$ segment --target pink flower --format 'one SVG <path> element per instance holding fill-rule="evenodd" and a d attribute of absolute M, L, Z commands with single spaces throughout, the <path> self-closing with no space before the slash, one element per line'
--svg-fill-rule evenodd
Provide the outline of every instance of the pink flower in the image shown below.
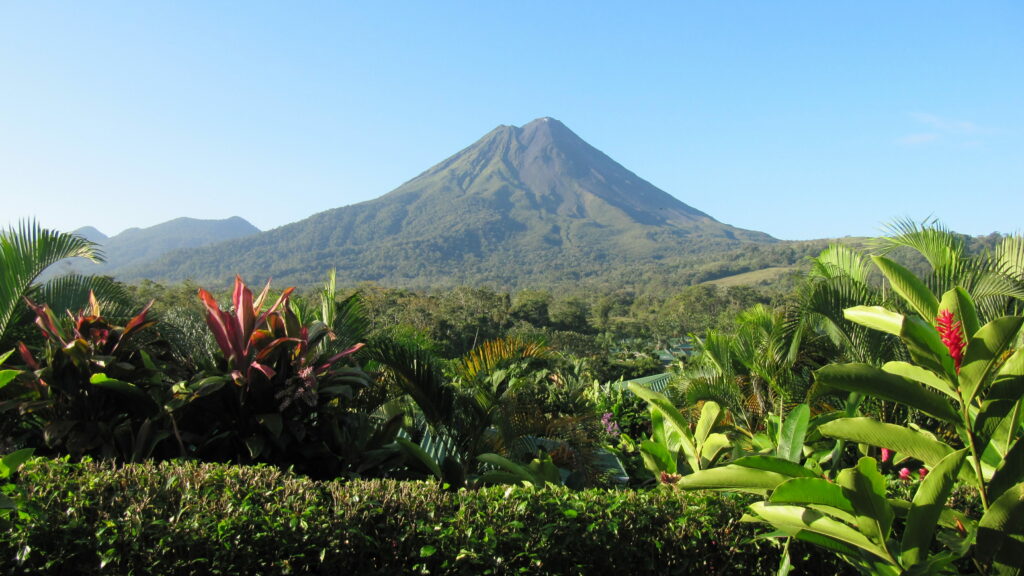
<path fill-rule="evenodd" d="M 885 448 L 881 448 L 881 462 L 885 463 L 889 461 L 892 456 L 892 450 Z"/>
<path fill-rule="evenodd" d="M 905 467 L 899 470 L 899 478 L 902 480 L 909 480 L 911 472 L 908 468 Z"/>
<path fill-rule="evenodd" d="M 928 474 L 928 470 L 923 467 L 918 470 L 919 476 L 919 477 L 922 481 L 926 476 Z"/>

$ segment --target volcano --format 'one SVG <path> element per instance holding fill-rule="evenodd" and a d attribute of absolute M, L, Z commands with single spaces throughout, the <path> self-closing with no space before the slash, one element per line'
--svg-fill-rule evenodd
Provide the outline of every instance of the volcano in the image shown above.
<path fill-rule="evenodd" d="M 176 251 L 120 272 L 121 278 L 175 281 L 191 278 L 201 282 L 226 282 L 238 272 L 252 282 L 272 277 L 277 285 L 318 283 L 332 267 L 349 283 L 372 281 L 383 285 L 418 287 L 491 284 L 507 288 L 529 285 L 553 285 L 603 277 L 610 271 L 656 262 L 683 267 L 687 256 L 735 250 L 744 246 L 776 242 L 768 234 L 731 227 L 647 182 L 580 138 L 557 119 L 543 117 L 520 127 L 500 125 L 468 147 L 379 198 L 318 213 L 306 219 L 262 233 L 201 248 Z"/>

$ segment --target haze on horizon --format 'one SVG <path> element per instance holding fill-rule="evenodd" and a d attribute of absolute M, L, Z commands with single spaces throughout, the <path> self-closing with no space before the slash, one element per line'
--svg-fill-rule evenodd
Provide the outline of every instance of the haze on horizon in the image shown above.
<path fill-rule="evenodd" d="M 642 8 L 574 3 L 500 6 L 454 3 L 363 5 L 254 3 L 241 5 L 188 3 L 7 3 L 0 10 L 0 192 L 7 210 L 1 226 L 32 216 L 46 226 L 68 230 L 91 224 L 108 235 L 181 217 L 222 218 L 238 215 L 265 231 L 328 209 L 378 198 L 502 124 L 521 126 L 538 117 L 552 116 L 643 179 L 722 222 L 789 240 L 875 234 L 891 219 L 935 217 L 959 233 L 1020 232 L 1024 210 L 1024 78 L 1019 72 L 1024 39 L 1019 33 L 1024 7 L 1017 2 L 945 5 L 921 2 L 838 5 L 812 3 L 658 4 Z"/>

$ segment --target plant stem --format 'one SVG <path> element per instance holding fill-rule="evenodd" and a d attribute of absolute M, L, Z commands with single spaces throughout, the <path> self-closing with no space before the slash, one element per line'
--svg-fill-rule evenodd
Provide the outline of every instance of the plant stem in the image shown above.
<path fill-rule="evenodd" d="M 956 392 L 960 398 L 960 404 L 962 408 L 962 417 L 964 425 L 965 433 L 971 455 L 973 466 L 975 473 L 979 495 L 981 500 L 984 512 L 988 512 L 989 506 L 986 487 L 982 472 L 980 458 L 976 445 L 969 412 L 969 407 L 963 400 L 958 387 Z"/>

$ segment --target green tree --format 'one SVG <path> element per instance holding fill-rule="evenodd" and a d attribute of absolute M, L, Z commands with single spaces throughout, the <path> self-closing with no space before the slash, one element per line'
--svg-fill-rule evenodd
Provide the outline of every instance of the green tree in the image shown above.
<path fill-rule="evenodd" d="M 517 320 L 521 320 L 529 323 L 535 327 L 541 327 L 548 326 L 551 321 L 549 317 L 549 308 L 552 298 L 549 292 L 541 290 L 522 290 L 515 295 L 511 311 L 512 317 Z"/>

